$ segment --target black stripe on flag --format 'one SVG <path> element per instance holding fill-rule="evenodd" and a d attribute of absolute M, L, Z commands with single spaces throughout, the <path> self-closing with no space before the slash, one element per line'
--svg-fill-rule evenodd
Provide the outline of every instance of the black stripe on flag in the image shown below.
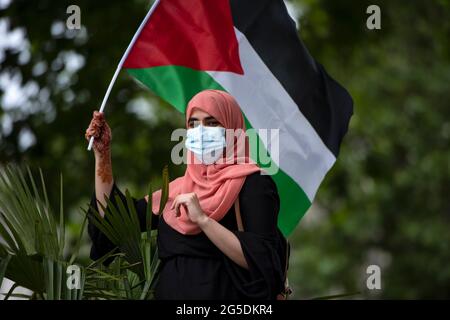
<path fill-rule="evenodd" d="M 322 65 L 317 62 L 310 54 L 298 35 L 295 23 L 289 15 L 283 0 L 230 0 L 234 24 L 236 28 L 244 34 L 254 49 L 274 75 L 280 82 L 331 152 L 337 157 L 342 139 L 347 131 L 351 115 L 353 114 L 353 101 L 347 90 L 330 77 Z"/>

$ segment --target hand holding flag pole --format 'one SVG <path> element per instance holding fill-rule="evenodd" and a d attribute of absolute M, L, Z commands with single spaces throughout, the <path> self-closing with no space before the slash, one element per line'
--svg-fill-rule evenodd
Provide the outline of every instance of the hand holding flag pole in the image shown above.
<path fill-rule="evenodd" d="M 122 67 L 124 62 L 142 30 L 150 17 L 156 8 L 160 0 L 156 0 L 153 4 L 141 23 L 138 29 L 134 35 L 119 63 L 114 74 L 103 99 L 99 112 L 103 112 L 113 86 Z M 90 139 L 89 144 L 87 150 L 91 151 L 94 140 L 93 135 Z"/>

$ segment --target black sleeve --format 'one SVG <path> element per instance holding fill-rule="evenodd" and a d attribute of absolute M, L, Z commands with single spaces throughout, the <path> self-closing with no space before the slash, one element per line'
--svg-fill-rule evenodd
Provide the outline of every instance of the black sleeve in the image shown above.
<path fill-rule="evenodd" d="M 89 208 L 88 215 L 88 233 L 91 239 L 92 243 L 90 254 L 90 259 L 96 260 L 100 258 L 110 251 L 114 249 L 115 245 L 98 229 L 92 221 L 92 210 Z M 147 202 L 145 198 L 139 199 L 132 198 L 136 209 L 140 225 L 141 231 L 146 231 L 146 218 L 145 218 L 147 207 Z M 115 195 L 119 196 L 124 204 L 126 209 L 128 209 L 126 201 L 126 197 L 117 186 L 115 181 L 109 196 L 109 198 L 112 204 L 116 206 Z M 152 214 L 152 229 L 157 229 L 158 227 L 159 216 Z M 94 207 L 98 212 L 95 190 L 91 197 L 90 206 Z M 107 214 L 105 214 L 105 219 L 107 219 Z"/>
<path fill-rule="evenodd" d="M 275 300 L 277 294 L 281 292 L 284 285 L 284 268 L 282 262 L 283 258 L 280 253 L 283 249 L 280 237 L 281 232 L 278 228 L 277 223 L 279 207 L 280 202 L 276 186 L 271 177 L 257 173 L 248 176 L 239 196 L 241 215 L 244 231 L 234 231 L 240 242 L 250 270 L 244 269 L 229 259 L 225 258 L 227 268 L 232 280 L 243 295 L 249 299 L 262 299 Z"/>

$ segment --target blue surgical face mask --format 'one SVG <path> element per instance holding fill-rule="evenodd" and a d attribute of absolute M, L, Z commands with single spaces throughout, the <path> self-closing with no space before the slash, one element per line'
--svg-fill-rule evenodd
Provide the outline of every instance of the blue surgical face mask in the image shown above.
<path fill-rule="evenodd" d="M 204 126 L 200 124 L 194 128 L 187 129 L 186 148 L 193 152 L 197 159 L 204 164 L 208 165 L 213 163 L 219 159 L 222 155 L 224 149 L 226 145 L 225 134 L 225 128 L 221 127 L 212 127 Z"/>

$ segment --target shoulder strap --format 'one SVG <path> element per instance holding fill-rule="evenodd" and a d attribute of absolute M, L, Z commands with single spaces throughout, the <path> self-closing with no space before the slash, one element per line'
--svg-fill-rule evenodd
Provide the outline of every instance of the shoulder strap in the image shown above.
<path fill-rule="evenodd" d="M 285 280 L 285 295 L 286 299 L 292 292 L 292 290 L 290 286 L 289 287 L 288 274 L 289 259 L 290 253 L 290 244 L 288 239 L 286 237 L 286 253 L 285 270 L 285 274 L 284 272 Z"/>
<path fill-rule="evenodd" d="M 234 206 L 236 218 L 238 229 L 239 231 L 243 231 L 244 230 L 243 227 L 241 215 L 240 211 L 239 196 L 238 196 L 235 201 Z"/>
<path fill-rule="evenodd" d="M 285 238 L 286 242 L 286 257 L 284 274 L 285 288 L 283 294 L 282 292 L 283 299 L 287 299 L 287 298 L 292 292 L 291 288 L 289 287 L 289 283 L 287 275 L 288 271 L 289 258 L 290 252 L 290 246 L 289 242 L 287 238 Z M 239 232 L 244 230 L 241 216 L 239 200 L 239 196 L 238 196 L 235 201 L 234 206 L 236 218 L 238 228 Z"/>

